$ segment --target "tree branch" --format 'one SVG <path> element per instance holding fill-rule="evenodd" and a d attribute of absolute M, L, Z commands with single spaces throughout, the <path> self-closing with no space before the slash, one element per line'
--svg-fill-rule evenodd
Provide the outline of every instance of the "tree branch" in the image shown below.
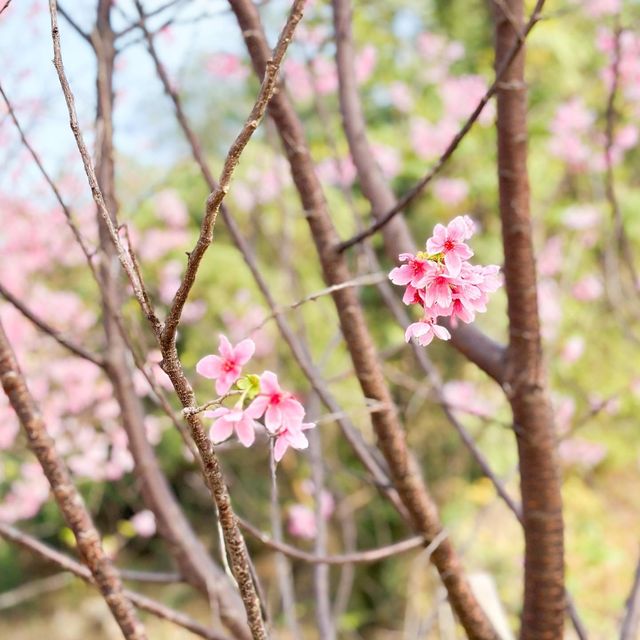
<path fill-rule="evenodd" d="M 8 524 L 0 522 L 0 536 L 8 541 L 13 542 L 44 559 L 75 575 L 90 584 L 95 584 L 91 572 L 85 567 L 67 556 Z M 123 593 L 135 606 L 165 620 L 182 627 L 207 640 L 228 640 L 230 639 L 205 627 L 185 614 L 169 608 L 158 602 L 138 593 L 125 589 Z"/>
<path fill-rule="evenodd" d="M 523 46 L 526 37 L 539 20 L 544 0 L 538 0 L 529 20 L 510 49 L 501 59 L 497 69 L 495 79 L 480 100 L 472 113 L 459 131 L 452 139 L 448 146 L 432 168 L 387 211 L 379 216 L 375 223 L 349 239 L 338 244 L 337 250 L 341 252 L 371 236 L 386 225 L 421 194 L 424 189 L 440 171 L 455 151 L 462 140 L 470 130 L 488 102 L 498 90 L 501 83 L 506 78 L 510 67 Z"/>
<path fill-rule="evenodd" d="M 562 497 L 552 408 L 548 394 L 542 354 L 537 295 L 537 280 L 532 235 L 527 164 L 527 97 L 524 77 L 525 49 L 521 49 L 498 86 L 497 104 L 498 173 L 504 254 L 505 285 L 507 294 L 510 337 L 506 363 L 504 388 L 512 408 L 519 458 L 525 550 L 525 584 L 520 639 L 562 638 L 565 606 Z M 496 68 L 503 68 L 511 53 L 520 40 L 518 32 L 500 8 L 496 8 Z M 521 25 L 524 9 L 524 0 L 505 0 L 511 16 Z"/>
<path fill-rule="evenodd" d="M 127 640 L 146 640 L 146 634 L 123 590 L 119 575 L 102 549 L 100 537 L 85 506 L 81 496 L 72 482 L 68 471 L 56 451 L 54 441 L 48 433 L 40 413 L 27 387 L 3 328 L 0 322 L 0 382 L 27 435 L 29 446 L 36 456 L 48 480 L 66 523 L 73 532 L 80 552 L 107 604 Z"/>

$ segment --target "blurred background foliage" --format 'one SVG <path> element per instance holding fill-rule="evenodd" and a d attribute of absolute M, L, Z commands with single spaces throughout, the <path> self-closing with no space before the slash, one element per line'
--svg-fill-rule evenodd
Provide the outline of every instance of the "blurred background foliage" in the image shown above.
<path fill-rule="evenodd" d="M 558 413 L 567 536 L 567 583 L 593 639 L 614 638 L 637 557 L 640 503 L 638 414 L 640 398 L 638 300 L 619 296 L 606 268 L 613 228 L 602 167 L 575 167 L 552 146 L 559 109 L 577 99 L 592 116 L 584 134 L 589 156 L 603 155 L 608 91 L 603 76 L 612 60 L 597 43 L 614 29 L 614 16 L 592 16 L 578 2 L 553 3 L 530 37 L 527 58 L 532 205 L 541 277 L 540 295 L 551 389 Z M 355 2 L 356 48 L 375 59 L 359 86 L 370 136 L 396 194 L 403 194 L 436 160 L 419 142 L 434 139 L 451 124 L 441 90 L 445 79 L 475 76 L 492 81 L 492 25 L 488 1 Z M 469 570 L 491 573 L 514 629 L 521 603 L 523 542 L 518 524 L 480 472 L 448 422 L 375 287 L 362 287 L 361 297 L 412 446 L 442 510 L 444 521 Z M 150 72 L 142 91 L 118 96 L 138 118 L 150 144 L 141 155 L 119 150 L 117 164 L 121 220 L 135 230 L 134 244 L 154 246 L 154 231 L 161 229 L 156 194 L 169 191 L 183 201 L 189 214 L 185 237 L 142 263 L 155 300 L 169 302 L 163 291 L 182 270 L 185 251 L 194 241 L 207 193 L 156 79 Z M 243 156 L 227 202 L 279 304 L 288 305 L 324 286 L 311 239 L 272 125 L 265 121 Z M 253 334 L 259 346 L 252 370 L 271 369 L 302 398 L 314 419 L 324 414 L 271 319 L 256 335 L 252 331 L 269 312 L 242 258 L 219 219 L 213 245 L 199 273 L 187 324 L 180 329 L 179 350 L 202 403 L 213 396 L 210 382 L 194 376 L 197 359 L 216 350 L 219 332 L 236 340 Z M 318 83 L 330 79 L 333 51 L 330 4 L 314 1 L 290 52 L 286 78 L 324 182 L 332 218 L 345 239 L 369 219 L 369 207 L 346 164 L 348 147 L 342 131 L 337 96 L 332 87 L 315 95 L 303 92 L 304 69 L 315 68 Z M 437 181 L 405 213 L 415 237 L 422 244 L 435 224 L 467 212 L 481 225 L 473 245 L 478 263 L 502 262 L 495 165 L 495 133 L 492 116 L 475 125 Z M 437 584 L 419 553 L 413 552 L 375 564 L 356 567 L 352 593 L 340 620 L 341 638 L 400 638 L 404 615 L 427 617 L 437 599 Z M 259 87 L 250 73 L 237 30 L 230 26 L 227 41 L 215 44 L 240 60 L 240 72 L 223 76 L 215 71 L 216 52 L 196 41 L 175 78 L 215 174 Z M 333 421 L 320 427 L 328 486 L 337 506 L 329 521 L 329 552 L 345 551 L 345 538 L 365 550 L 407 537 L 406 527 L 370 483 Z M 447 397 L 513 495 L 518 496 L 517 460 L 508 407 L 500 389 L 445 343 L 428 347 L 446 383 Z M 170 571 L 171 564 L 160 538 L 137 536 L 130 517 L 144 508 L 131 473 L 109 482 L 78 481 L 119 566 Z M 370 425 L 328 295 L 287 313 L 298 335 L 306 339 L 313 361 L 322 369 L 332 392 L 368 440 L 373 441 Z M 39 637 L 45 620 L 52 629 L 82 601 L 85 631 L 69 629 L 67 637 L 111 637 L 102 614 L 91 623 L 96 595 L 72 580 L 63 589 L 1 612 L 0 633 L 16 638 Z M 179 436 L 148 396 L 144 405 L 162 432 L 156 450 L 182 505 L 216 558 L 220 552 L 209 498 Z M 267 446 L 245 450 L 229 443 L 220 450 L 236 511 L 261 529 L 270 530 Z M 635 247 L 640 236 L 639 150 L 631 144 L 615 166 L 615 180 L 626 229 Z M 54 571 L 26 553 L 0 541 L 0 593 Z M 294 503 L 314 504 L 302 485 L 311 475 L 307 455 L 288 453 L 278 470 L 283 513 Z M 73 542 L 54 505 L 48 502 L 21 527 L 54 546 L 70 548 Z M 46 275 L 47 287 L 74 290 L 99 315 L 93 284 L 82 267 L 55 269 Z M 294 562 L 299 612 L 313 638 L 311 567 Z M 477 325 L 496 340 L 507 341 L 504 292 L 499 292 Z M 21 437 L 1 455 L 0 496 L 28 458 Z M 272 604 L 277 598 L 272 553 L 248 536 L 248 543 Z M 174 606 L 198 612 L 203 606 L 184 585 L 146 588 Z M 639 105 L 621 95 L 617 105 L 617 128 L 638 126 Z M 133 301 L 125 309 L 126 320 L 146 348 L 153 347 Z M 282 22 L 284 3 L 272 1 L 260 9 L 273 34 Z M 640 5 L 627 1 L 621 20 L 624 26 L 638 25 Z M 137 64 L 145 55 L 139 46 L 125 50 L 122 64 Z M 376 236 L 371 242 L 385 273 L 392 267 Z M 463 89 L 456 99 L 470 113 L 477 100 Z M 159 625 L 150 636 L 181 638 L 180 632 Z M 584 277 L 592 277 L 592 295 L 575 294 Z M 352 252 L 353 271 L 370 272 L 368 266 Z M 162 58 L 171 57 L 170 41 L 158 38 Z M 431 34 L 431 57 L 425 56 L 424 34 Z M 289 542 L 310 549 L 311 542 L 289 536 Z M 453 179 L 462 196 L 446 196 Z M 338 586 L 342 571 L 331 569 L 332 583 Z M 434 127 L 427 137 L 417 119 Z M 87 333 L 99 345 L 99 327 Z M 222 5 L 219 20 L 231 22 Z"/>

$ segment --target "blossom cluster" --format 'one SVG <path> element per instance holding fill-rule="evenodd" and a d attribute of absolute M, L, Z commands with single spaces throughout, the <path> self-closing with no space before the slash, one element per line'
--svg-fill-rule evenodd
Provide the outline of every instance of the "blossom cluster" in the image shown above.
<path fill-rule="evenodd" d="M 427 240 L 425 252 L 419 252 L 415 255 L 408 253 L 400 254 L 399 258 L 404 264 L 391 270 L 389 277 L 394 284 L 406 287 L 402 302 L 408 305 L 419 305 L 423 310 L 422 318 L 408 327 L 405 334 L 407 342 L 413 337 L 425 347 L 436 337 L 447 341 L 451 337 L 448 329 L 437 324 L 438 317 L 449 317 L 451 325 L 455 328 L 459 320 L 466 323 L 474 321 L 476 312 L 485 312 L 489 294 L 501 287 L 499 267 L 495 265 L 472 265 L 468 261 L 474 254 L 466 242 L 474 233 L 475 225 L 469 216 L 457 216 L 447 226 L 436 224 L 432 237 Z"/>
<path fill-rule="evenodd" d="M 262 426 L 256 421 L 263 417 L 265 430 L 273 440 L 275 461 L 280 461 L 288 448 L 304 449 L 309 446 L 304 431 L 314 427 L 314 423 L 304 422 L 305 409 L 293 394 L 281 388 L 276 374 L 265 370 L 260 376 L 250 375 L 241 376 L 243 367 L 251 358 L 256 350 L 254 340 L 246 339 L 233 346 L 225 335 L 220 335 L 218 355 L 207 355 L 197 363 L 196 369 L 199 374 L 207 378 L 216 380 L 215 388 L 219 398 L 214 404 L 219 405 L 215 410 L 204 412 L 204 416 L 213 420 L 209 435 L 214 444 L 225 441 L 234 433 L 246 448 L 255 442 L 255 431 Z M 238 395 L 239 399 L 232 408 L 222 405 L 223 399 Z"/>

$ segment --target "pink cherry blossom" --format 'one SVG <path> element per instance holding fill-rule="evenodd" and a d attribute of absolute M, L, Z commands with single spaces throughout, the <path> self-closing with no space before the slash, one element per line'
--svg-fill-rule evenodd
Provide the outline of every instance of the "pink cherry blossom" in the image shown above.
<path fill-rule="evenodd" d="M 219 355 L 207 355 L 196 364 L 196 369 L 199 374 L 210 379 L 216 379 L 216 393 L 221 396 L 226 394 L 241 374 L 242 366 L 246 364 L 254 354 L 255 345 L 252 339 L 246 339 L 240 342 L 234 347 L 224 335 L 220 335 L 219 344 Z"/>
<path fill-rule="evenodd" d="M 316 537 L 317 531 L 315 512 L 308 506 L 300 504 L 295 504 L 288 509 L 287 518 L 287 527 L 288 531 L 291 535 L 305 539 L 312 540 Z"/>
<path fill-rule="evenodd" d="M 433 191 L 436 198 L 444 204 L 455 206 L 465 199 L 468 193 L 468 184 L 462 179 L 441 178 L 433 182 Z"/>
<path fill-rule="evenodd" d="M 408 343 L 412 338 L 416 338 L 418 343 L 422 346 L 426 346 L 431 343 L 435 336 L 443 340 L 448 340 L 452 337 L 446 328 L 441 326 L 436 323 L 435 318 L 425 318 L 419 322 L 412 323 L 407 329 L 405 333 L 405 339 Z"/>
<path fill-rule="evenodd" d="M 265 414 L 265 425 L 268 431 L 273 434 L 280 434 L 280 429 L 299 428 L 305 413 L 304 408 L 301 404 L 292 394 L 281 389 L 276 374 L 270 371 L 265 371 L 260 378 L 260 393 L 250 406 L 253 417 L 258 418 Z"/>
<path fill-rule="evenodd" d="M 203 416 L 214 420 L 209 433 L 210 439 L 216 444 L 226 440 L 235 432 L 240 442 L 246 447 L 251 446 L 255 440 L 255 429 L 260 427 L 254 419 L 260 416 L 252 404 L 247 409 L 243 410 L 241 406 L 237 406 L 232 409 L 225 407 L 220 407 L 212 411 L 205 411 Z"/>
<path fill-rule="evenodd" d="M 400 262 L 406 262 L 407 264 L 392 269 L 389 275 L 390 280 L 397 285 L 410 285 L 418 290 L 423 287 L 425 283 L 427 275 L 433 268 L 433 264 L 428 261 L 426 256 L 419 254 L 415 256 L 409 253 L 402 253 L 399 257 Z"/>
<path fill-rule="evenodd" d="M 212 55 L 208 60 L 206 66 L 207 70 L 210 74 L 219 78 L 231 78 L 242 79 L 248 75 L 248 70 L 243 64 L 241 60 L 236 55 L 229 53 L 221 52 Z"/>
<path fill-rule="evenodd" d="M 444 266 L 433 263 L 429 263 L 434 267 L 429 269 L 423 280 L 425 307 L 432 307 L 436 304 L 440 309 L 445 310 L 451 305 L 453 298 L 452 293 L 452 289 L 454 285 L 460 284 L 460 281 L 449 273 Z"/>
<path fill-rule="evenodd" d="M 130 522 L 138 536 L 145 537 L 152 537 L 156 532 L 156 521 L 154 513 L 147 509 L 146 509 L 135 514 L 130 520 Z"/>
<path fill-rule="evenodd" d="M 473 252 L 470 248 L 464 241 L 470 238 L 473 232 L 472 221 L 466 216 L 458 216 L 451 221 L 446 228 L 441 223 L 435 226 L 433 235 L 427 242 L 427 251 L 431 254 L 444 253 L 444 261 L 452 276 L 457 276 L 461 268 L 462 262 L 473 256 Z"/>
<path fill-rule="evenodd" d="M 274 447 L 274 457 L 276 462 L 280 461 L 289 447 L 299 450 L 306 449 L 309 443 L 303 431 L 310 429 L 315 427 L 315 423 L 288 423 L 277 432 Z"/>
<path fill-rule="evenodd" d="M 593 274 L 585 276 L 576 282 L 572 288 L 572 295 L 578 300 L 582 302 L 587 302 L 595 300 L 601 297 L 604 291 L 604 287 L 600 278 Z"/>

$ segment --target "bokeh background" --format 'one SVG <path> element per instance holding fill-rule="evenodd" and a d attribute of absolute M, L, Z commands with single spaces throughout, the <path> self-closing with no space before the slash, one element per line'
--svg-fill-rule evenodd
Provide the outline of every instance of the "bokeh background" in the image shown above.
<path fill-rule="evenodd" d="M 631 246 L 640 240 L 640 154 L 637 147 L 640 118 L 640 3 L 633 1 L 551 2 L 528 40 L 530 171 L 544 340 L 560 444 L 566 524 L 567 585 L 594 640 L 615 638 L 639 554 L 640 444 L 637 416 L 640 405 L 640 299 L 617 249 L 604 157 L 617 28 L 621 28 L 612 150 L 615 191 Z M 493 53 L 490 2 L 393 0 L 355 3 L 356 70 L 370 136 L 380 168 L 398 196 L 434 163 L 492 81 Z M 172 564 L 136 489 L 131 460 L 110 385 L 95 366 L 70 356 L 2 301 L 0 314 L 48 423 L 119 566 L 169 572 Z M 116 162 L 120 219 L 128 228 L 155 301 L 167 307 L 184 268 L 184 253 L 194 242 L 207 193 L 136 28 L 121 37 L 116 69 Z M 374 285 L 359 290 L 413 448 L 442 511 L 444 521 L 470 572 L 490 574 L 512 628 L 516 629 L 521 600 L 523 543 L 520 527 L 461 444 Z M 22 146 L 4 107 L 0 106 L 0 282 L 61 331 L 98 348 L 100 309 L 96 290 L 57 204 Z M 153 19 L 157 46 L 216 173 L 258 90 L 238 29 L 225 1 L 183 0 Z M 74 210 L 87 237 L 96 239 L 95 215 L 53 68 L 47 5 L 42 0 L 14 1 L 0 16 L 0 79 L 29 137 Z M 322 419 L 324 413 L 284 343 L 243 260 L 219 220 L 213 246 L 203 264 L 180 331 L 179 349 L 202 402 L 211 397 L 211 383 L 195 376 L 195 362 L 216 350 L 221 331 L 234 341 L 250 336 L 256 341 L 255 371 L 271 369 L 304 400 L 310 417 Z M 325 287 L 302 211 L 273 127 L 266 120 L 245 151 L 227 201 L 279 304 L 287 305 Z M 348 152 L 339 114 L 330 3 L 311 1 L 284 65 L 285 84 L 302 119 L 339 234 L 348 238 L 370 215 Z M 422 553 L 414 551 L 375 564 L 331 569 L 341 638 L 462 638 L 450 621 L 436 579 Z M 93 591 L 25 552 L 0 541 L 0 636 L 20 640 L 118 637 L 102 602 Z M 435 224 L 466 212 L 480 225 L 473 245 L 478 262 L 501 264 L 493 102 L 488 107 L 441 174 L 406 213 L 417 242 L 425 241 Z M 383 546 L 409 535 L 399 517 L 370 484 L 334 421 L 321 419 L 330 553 Z M 428 347 L 443 379 L 446 398 L 514 496 L 518 495 L 517 457 L 508 406 L 500 389 L 445 343 Z M 0 518 L 71 554 L 73 543 L 4 396 L 0 400 Z M 340 403 L 367 440 L 373 440 L 368 414 L 340 334 L 332 301 L 326 295 L 287 313 Z M 155 403 L 143 376 L 135 387 L 146 408 L 148 433 L 183 507 L 216 558 L 220 555 L 218 535 L 206 490 L 176 430 Z M 236 510 L 262 530 L 269 531 L 269 477 L 267 444 L 247 450 L 230 442 L 221 453 Z M 277 470 L 287 542 L 311 550 L 314 525 L 309 456 L 290 452 Z M 85 135 L 94 142 L 95 61 L 86 43 L 61 19 L 63 53 Z M 294 561 L 299 616 L 309 637 L 315 637 L 311 568 Z M 184 584 L 141 587 L 175 607 L 206 617 L 206 605 Z M 270 601 L 277 602 L 273 553 L 248 536 L 248 543 Z M 500 291 L 477 324 L 495 340 L 506 341 L 505 297 Z M 85 31 L 92 29 L 96 4 L 88 0 L 68 0 L 63 6 Z M 273 43 L 288 3 L 274 0 L 259 3 Z M 113 26 L 120 31 L 137 20 L 132 2 L 114 0 Z M 151 344 L 133 300 L 123 311 L 142 346 Z M 187 638 L 187 633 L 148 619 L 151 638 Z M 153 349 L 147 357 L 160 385 L 167 384 Z M 375 237 L 371 243 L 385 273 L 392 267 Z M 352 253 L 354 269 L 371 274 L 367 259 Z"/>

